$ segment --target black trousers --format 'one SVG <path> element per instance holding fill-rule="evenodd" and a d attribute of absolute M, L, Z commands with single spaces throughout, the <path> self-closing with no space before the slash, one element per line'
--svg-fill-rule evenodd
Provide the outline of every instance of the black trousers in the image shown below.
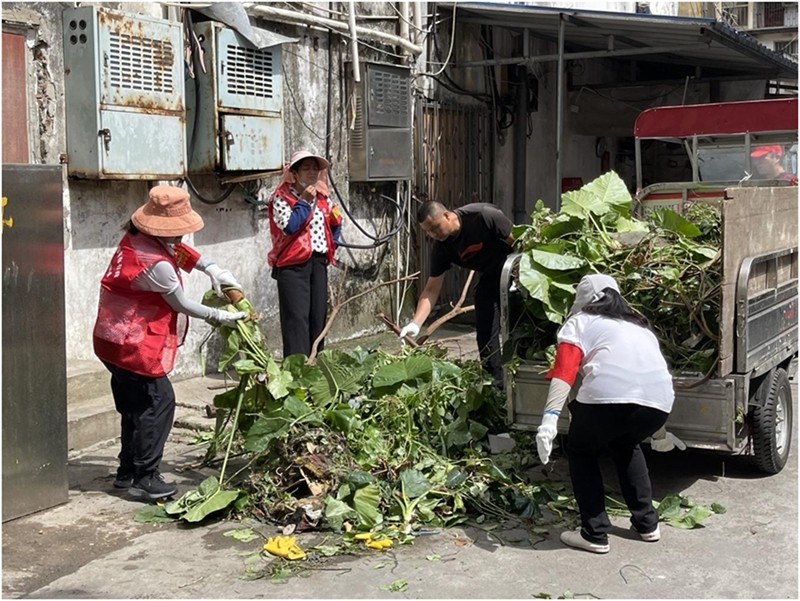
<path fill-rule="evenodd" d="M 581 534 L 588 541 L 606 545 L 611 526 L 605 507 L 605 498 L 602 477 L 598 459 L 601 451 L 608 449 L 617 472 L 623 498 L 631 514 L 630 520 L 636 530 L 642 533 L 652 532 L 658 525 L 658 516 L 652 505 L 652 491 L 647 464 L 639 444 L 666 423 L 669 413 L 635 404 L 588 404 L 574 401 L 569 404 L 571 417 L 567 447 L 571 479 L 581 518 Z"/>
<path fill-rule="evenodd" d="M 500 287 L 499 278 L 482 276 L 476 286 L 475 299 L 476 339 L 483 368 L 494 378 L 495 385 L 502 388 L 503 384 L 503 374 L 499 336 L 500 328 Z"/>
<path fill-rule="evenodd" d="M 137 479 L 158 470 L 163 456 L 164 447 L 173 423 L 175 410 L 175 396 L 173 388 L 167 376 L 155 377 L 147 377 L 104 362 L 111 373 L 111 387 L 116 409 L 121 416 L 121 450 L 119 454 L 120 470 L 131 474 Z"/>
<path fill-rule="evenodd" d="M 328 261 L 325 255 L 314 253 L 309 261 L 305 263 L 276 269 L 283 348 L 283 357 L 295 354 L 309 355 L 314 341 L 324 329 L 327 313 L 327 269 Z M 318 347 L 318 352 L 324 349 L 324 339 Z"/>

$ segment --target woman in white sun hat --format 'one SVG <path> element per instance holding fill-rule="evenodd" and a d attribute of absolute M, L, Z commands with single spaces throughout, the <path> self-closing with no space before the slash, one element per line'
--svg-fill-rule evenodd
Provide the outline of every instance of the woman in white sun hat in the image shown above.
<path fill-rule="evenodd" d="M 115 253 L 102 279 L 97 317 L 93 334 L 94 352 L 111 373 L 111 386 L 116 409 L 121 415 L 121 441 L 120 462 L 114 484 L 115 488 L 128 488 L 132 495 L 154 500 L 171 496 L 177 492 L 175 485 L 164 481 L 159 471 L 165 443 L 172 425 L 175 408 L 175 395 L 167 374 L 173 369 L 177 348 L 184 340 L 189 316 L 203 319 L 214 325 L 222 324 L 233 327 L 246 313 L 232 313 L 200 304 L 185 297 L 174 249 L 183 236 L 201 230 L 204 225 L 202 218 L 192 209 L 187 191 L 171 186 L 155 186 L 149 192 L 148 201 L 133 213 Z M 192 264 L 211 278 L 214 289 L 221 296 L 221 286 L 242 289 L 230 272 L 195 254 Z"/>
<path fill-rule="evenodd" d="M 327 315 L 328 287 L 327 266 L 335 263 L 334 254 L 338 245 L 342 219 L 339 209 L 329 200 L 327 182 L 328 161 L 306 150 L 301 150 L 294 153 L 284 167 L 284 177 L 267 204 L 272 244 L 268 257 L 273 276 L 277 281 L 284 357 L 294 354 L 309 355 L 313 344 L 324 328 Z M 316 350 L 323 350 L 325 341 L 321 341 Z"/>
<path fill-rule="evenodd" d="M 608 275 L 592 274 L 583 277 L 577 286 L 576 297 L 569 315 L 557 335 L 558 345 L 555 363 L 547 376 L 551 381 L 543 418 L 537 433 L 538 454 L 543 465 L 549 461 L 559 415 L 579 372 L 583 378 L 575 400 L 569 403 L 570 419 L 567 448 L 571 480 L 581 519 L 581 530 L 562 532 L 561 541 L 569 546 L 597 553 L 609 552 L 608 534 L 611 525 L 605 509 L 605 494 L 598 458 L 601 451 L 608 449 L 618 474 L 622 495 L 631 514 L 631 523 L 642 539 L 651 543 L 659 540 L 658 516 L 652 504 L 652 492 L 646 461 L 639 444 L 661 429 L 666 422 L 674 400 L 672 379 L 656 338 L 646 318 L 630 308 L 621 295 L 616 281 Z"/>

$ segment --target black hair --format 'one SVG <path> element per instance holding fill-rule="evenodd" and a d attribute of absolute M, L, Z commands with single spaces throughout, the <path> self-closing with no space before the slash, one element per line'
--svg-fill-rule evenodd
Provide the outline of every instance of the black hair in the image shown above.
<path fill-rule="evenodd" d="M 584 306 L 581 311 L 590 314 L 599 315 L 613 319 L 623 320 L 645 328 L 650 328 L 649 320 L 642 315 L 631 308 L 619 293 L 612 288 L 605 288 L 603 297 Z"/>
<path fill-rule="evenodd" d="M 437 216 L 446 211 L 446 207 L 440 202 L 432 200 L 427 200 L 421 204 L 417 212 L 417 223 L 423 223 L 429 216 Z"/>
<path fill-rule="evenodd" d="M 140 231 L 135 225 L 132 220 L 129 220 L 123 227 L 122 229 L 132 235 L 136 235 L 140 233 Z"/>

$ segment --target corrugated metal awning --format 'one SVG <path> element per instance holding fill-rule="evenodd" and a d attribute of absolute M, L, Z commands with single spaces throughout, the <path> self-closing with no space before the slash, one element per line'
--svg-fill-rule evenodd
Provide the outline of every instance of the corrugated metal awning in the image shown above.
<path fill-rule="evenodd" d="M 771 50 L 750 36 L 714 19 L 694 17 L 682 17 L 492 3 L 459 3 L 446 6 L 457 11 L 457 22 L 490 25 L 520 30 L 527 29 L 530 36 L 552 42 L 557 45 L 560 21 L 563 15 L 565 26 L 564 59 L 634 57 L 652 62 L 700 67 L 704 76 L 757 75 L 764 79 L 796 80 L 798 76 L 798 63 L 785 55 Z"/>

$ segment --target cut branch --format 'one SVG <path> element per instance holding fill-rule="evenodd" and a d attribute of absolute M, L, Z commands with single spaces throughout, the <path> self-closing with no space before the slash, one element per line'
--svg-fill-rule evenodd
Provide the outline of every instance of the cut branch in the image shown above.
<path fill-rule="evenodd" d="M 344 305 L 368 294 L 384 286 L 393 284 L 404 281 L 415 279 L 418 277 L 420 272 L 419 271 L 409 275 L 389 281 L 382 282 L 347 299 L 334 305 L 322 331 L 313 343 L 311 351 L 307 360 L 307 364 L 314 364 L 317 354 L 317 350 L 320 343 L 325 337 L 329 331 L 338 313 Z"/>
<path fill-rule="evenodd" d="M 462 290 L 460 297 L 451 310 L 446 314 L 435 321 L 426 329 L 425 333 L 416 340 L 417 343 L 422 344 L 429 338 L 431 334 L 443 324 L 453 318 L 461 314 L 474 310 L 474 305 L 462 308 L 462 305 L 466 298 L 474 274 L 474 270 L 470 270 Z"/>

